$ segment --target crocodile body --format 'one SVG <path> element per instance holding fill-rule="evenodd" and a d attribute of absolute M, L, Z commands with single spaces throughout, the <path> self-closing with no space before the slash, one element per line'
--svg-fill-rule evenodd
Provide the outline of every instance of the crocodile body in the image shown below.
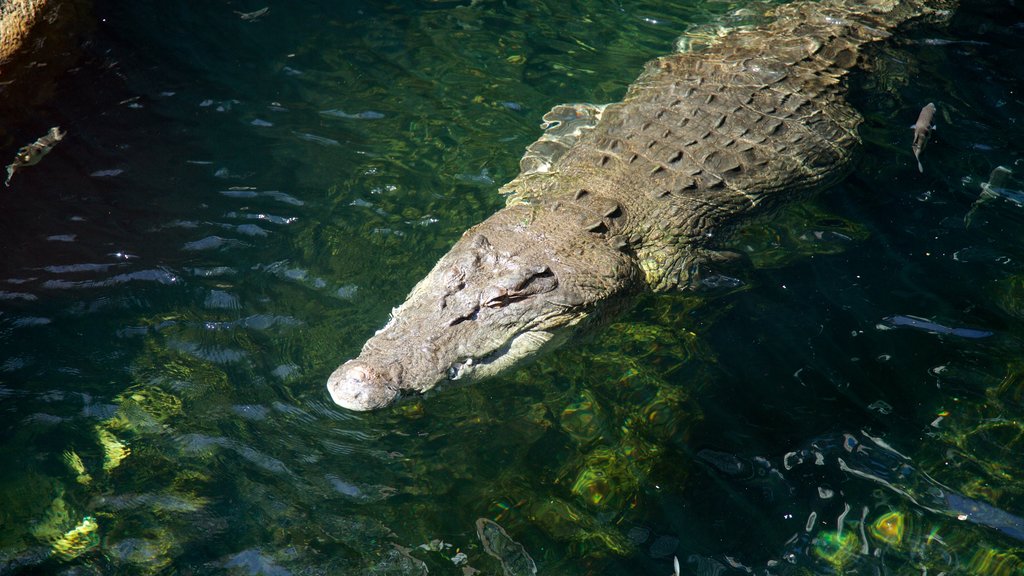
<path fill-rule="evenodd" d="M 862 117 L 844 101 L 845 76 L 865 60 L 866 46 L 887 39 L 904 21 L 949 13 L 950 2 L 919 0 L 793 2 L 775 9 L 771 22 L 756 28 L 734 30 L 704 51 L 663 56 L 649 63 L 621 102 L 602 107 L 555 108 L 547 118 L 553 125 L 577 123 L 571 135 L 542 137 L 523 157 L 521 174 L 502 189 L 509 196 L 506 207 L 467 231 L 393 313 L 390 322 L 366 343 L 359 357 L 342 365 L 329 377 L 328 388 L 336 404 L 363 411 L 388 405 L 405 392 L 425 392 L 444 380 L 475 380 L 498 373 L 627 307 L 638 292 L 693 288 L 700 267 L 723 256 L 715 247 L 722 233 L 759 213 L 833 184 L 849 172 L 859 140 L 857 129 Z"/>

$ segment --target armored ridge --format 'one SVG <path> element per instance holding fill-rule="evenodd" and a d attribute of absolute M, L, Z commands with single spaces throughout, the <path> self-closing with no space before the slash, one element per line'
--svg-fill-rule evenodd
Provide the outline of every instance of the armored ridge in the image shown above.
<path fill-rule="evenodd" d="M 865 46 L 887 38 L 906 20 L 949 14 L 950 2 L 828 0 L 788 4 L 775 10 L 773 22 L 755 29 L 737 29 L 703 52 L 674 54 L 651 61 L 620 103 L 603 106 L 558 107 L 545 118 L 575 122 L 575 128 L 557 137 L 543 137 L 526 152 L 520 175 L 502 189 L 509 195 L 506 208 L 467 231 L 393 314 L 388 324 L 367 342 L 360 356 L 336 369 L 327 383 L 333 400 L 341 406 L 362 411 L 388 405 L 406 391 L 425 392 L 444 380 L 474 380 L 491 376 L 565 340 L 575 332 L 627 306 L 638 291 L 689 288 L 701 264 L 725 257 L 714 250 L 716 237 L 740 221 L 838 181 L 848 172 L 857 145 L 860 116 L 843 100 L 844 76 L 864 59 Z"/>

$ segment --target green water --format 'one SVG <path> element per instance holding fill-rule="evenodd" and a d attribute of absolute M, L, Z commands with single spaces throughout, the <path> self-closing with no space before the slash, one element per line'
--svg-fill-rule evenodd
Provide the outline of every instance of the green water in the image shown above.
<path fill-rule="evenodd" d="M 729 14 L 744 2 L 276 2 L 258 19 L 240 17 L 266 5 L 217 2 L 96 2 L 94 35 L 50 105 L 8 125 L 4 158 L 57 124 L 69 134 L 41 164 L 17 173 L 0 212 L 0 574 L 504 574 L 477 536 L 478 518 L 493 520 L 532 557 L 540 574 L 669 574 L 677 556 L 685 574 L 1022 574 L 1024 550 L 1024 331 L 1024 165 L 1019 137 L 1024 110 L 1024 16 L 1007 4 L 964 9 L 947 31 L 921 30 L 888 47 L 872 72 L 853 78 L 851 100 L 865 116 L 863 154 L 847 183 L 739 232 L 730 244 L 750 258 L 722 272 L 718 287 L 693 295 L 648 296 L 610 328 L 498 380 L 430 395 L 375 414 L 355 414 L 334 408 L 323 385 L 329 373 L 358 349 L 463 230 L 502 206 L 495 188 L 515 175 L 521 150 L 539 135 L 538 120 L 555 103 L 616 101 L 647 59 L 668 51 L 687 29 L 744 23 Z M 938 129 L 917 173 L 907 128 L 928 100 L 939 105 Z M 981 203 L 982 184 L 999 164 L 1015 173 Z"/>

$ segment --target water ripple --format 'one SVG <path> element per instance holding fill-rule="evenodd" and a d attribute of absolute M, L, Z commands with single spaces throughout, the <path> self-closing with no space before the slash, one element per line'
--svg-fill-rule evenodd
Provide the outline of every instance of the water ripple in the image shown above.
<path fill-rule="evenodd" d="M 15 319 L 12 323 L 12 326 L 17 327 L 38 326 L 47 325 L 53 322 L 51 319 L 42 317 L 23 317 Z"/>
<path fill-rule="evenodd" d="M 262 213 L 253 213 L 243 214 L 236 212 L 230 212 L 224 215 L 228 218 L 237 218 L 256 219 L 266 221 L 274 224 L 285 225 L 292 224 L 299 219 L 295 217 L 286 217 Z"/>
<path fill-rule="evenodd" d="M 209 321 L 204 323 L 203 327 L 209 330 L 227 330 L 241 328 L 255 330 L 266 330 L 276 326 L 292 327 L 302 325 L 301 321 L 292 317 L 286 316 L 262 314 L 256 314 L 238 320 L 230 321 Z"/>
<path fill-rule="evenodd" d="M 70 281 L 66 280 L 47 280 L 42 283 L 42 288 L 55 289 L 100 288 L 138 281 L 143 282 L 152 282 L 164 285 L 171 285 L 179 283 L 180 278 L 171 271 L 164 269 L 149 269 L 119 275 L 103 280 Z"/>
<path fill-rule="evenodd" d="M 216 250 L 226 246 L 233 246 L 246 245 L 240 241 L 228 239 L 215 235 L 211 235 L 202 239 L 188 242 L 183 245 L 183 249 L 187 251 L 195 251 Z"/>
<path fill-rule="evenodd" d="M 34 301 L 39 299 L 36 295 L 29 293 L 16 292 L 0 291 L 0 300 L 15 300 Z"/>
<path fill-rule="evenodd" d="M 244 189 L 219 190 L 219 194 L 233 198 L 252 198 L 265 197 L 287 204 L 295 206 L 303 206 L 305 203 L 301 200 L 293 196 L 283 192 L 275 190 L 268 190 L 264 191 Z"/>
<path fill-rule="evenodd" d="M 247 354 L 242 350 L 213 346 L 202 346 L 196 343 L 178 340 L 171 340 L 166 344 L 169 348 L 192 355 L 197 358 L 219 364 L 227 364 L 240 362 L 246 358 Z"/>
<path fill-rule="evenodd" d="M 192 453 L 208 453 L 215 448 L 223 448 L 234 452 L 251 463 L 267 471 L 275 473 L 291 473 L 282 461 L 264 454 L 253 448 L 226 437 L 216 437 L 195 433 L 180 435 L 177 440 L 183 450 Z"/>
<path fill-rule="evenodd" d="M 120 263 L 79 263 L 81 264 L 58 265 L 43 266 L 42 270 L 51 273 L 58 274 L 62 274 L 86 272 L 104 272 L 115 266 L 120 266 Z"/>
<path fill-rule="evenodd" d="M 194 276 L 203 277 L 215 277 L 233 275 L 237 273 L 235 269 L 228 266 L 217 266 L 206 268 L 201 267 L 189 269 Z"/>
<path fill-rule="evenodd" d="M 206 297 L 203 304 L 204 308 L 211 309 L 219 309 L 236 310 L 241 308 L 241 303 L 238 296 L 221 290 L 211 290 Z"/>

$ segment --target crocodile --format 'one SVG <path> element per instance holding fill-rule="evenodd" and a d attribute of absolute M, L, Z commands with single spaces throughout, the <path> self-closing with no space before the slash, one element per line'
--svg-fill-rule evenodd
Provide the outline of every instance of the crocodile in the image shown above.
<path fill-rule="evenodd" d="M 551 130 L 529 147 L 520 164 L 521 173 L 500 190 L 507 195 L 506 206 L 466 231 L 364 346 L 359 356 L 340 365 L 328 378 L 327 388 L 336 405 L 361 412 L 388 406 L 405 394 L 424 393 L 447 381 L 471 382 L 494 376 L 560 344 L 628 308 L 640 292 L 697 289 L 702 269 L 731 257 L 720 245 L 721 237 L 746 220 L 839 182 L 851 171 L 862 117 L 844 98 L 849 72 L 869 61 L 870 47 L 890 38 L 898 27 L 913 21 L 940 21 L 948 18 L 957 0 L 805 0 L 776 6 L 761 25 L 735 29 L 702 50 L 676 53 L 651 60 L 620 102 L 603 106 L 557 107 L 545 117 Z"/>

